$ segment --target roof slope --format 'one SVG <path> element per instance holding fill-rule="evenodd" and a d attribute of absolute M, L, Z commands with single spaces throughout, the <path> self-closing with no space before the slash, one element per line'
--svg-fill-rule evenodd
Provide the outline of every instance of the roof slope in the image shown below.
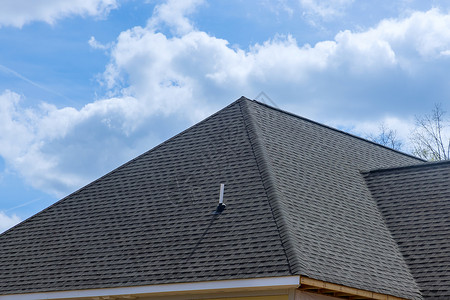
<path fill-rule="evenodd" d="M 413 299 L 421 299 L 418 289 L 366 185 L 360 170 L 408 165 L 421 162 L 414 158 L 339 131 L 247 99 L 243 97 L 219 112 L 76 192 L 0 236 L 0 294 L 124 286 L 291 275 L 295 274 L 362 289 Z M 211 214 L 216 209 L 220 182 L 225 184 L 226 210 L 220 215 Z"/>
<path fill-rule="evenodd" d="M 278 208 L 277 221 L 281 227 L 281 234 L 294 273 L 302 274 L 316 279 L 402 297 L 413 299 L 420 299 L 417 287 L 365 183 L 359 170 L 415 164 L 422 162 L 414 158 L 310 121 L 258 103 L 247 101 L 245 103 L 255 126 L 254 132 L 258 137 L 268 171 L 272 179 L 272 196 Z"/>
<path fill-rule="evenodd" d="M 223 110 L 64 199 L 47 209 L 13 228 L 0 236 L 0 294 L 154 284 L 291 275 L 287 261 L 247 133 L 239 102 L 235 102 Z M 228 208 L 220 215 L 213 215 L 218 203 L 220 183 L 225 183 L 225 201 Z"/>
<path fill-rule="evenodd" d="M 426 164 L 420 166 L 374 171 L 366 174 L 367 183 L 383 214 L 387 224 L 414 276 L 425 299 L 450 299 L 450 191 L 449 187 L 450 179 L 450 161 Z"/>

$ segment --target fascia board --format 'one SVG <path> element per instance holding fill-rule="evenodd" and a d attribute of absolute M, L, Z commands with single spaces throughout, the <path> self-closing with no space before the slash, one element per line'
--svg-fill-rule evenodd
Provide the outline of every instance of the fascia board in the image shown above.
<path fill-rule="evenodd" d="M 182 283 L 154 285 L 127 287 L 95 289 L 49 292 L 21 294 L 0 295 L 0 300 L 32 300 L 55 299 L 69 299 L 113 296 L 142 295 L 147 295 L 163 293 L 202 292 L 208 291 L 221 290 L 252 289 L 294 288 L 300 287 L 300 276 L 285 276 L 283 277 L 275 277 L 231 280 Z"/>

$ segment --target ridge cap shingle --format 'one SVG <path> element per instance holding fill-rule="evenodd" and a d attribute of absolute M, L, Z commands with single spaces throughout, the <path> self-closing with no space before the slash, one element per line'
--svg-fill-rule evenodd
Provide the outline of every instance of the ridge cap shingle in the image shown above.
<path fill-rule="evenodd" d="M 280 237 L 290 269 L 291 275 L 296 275 L 300 274 L 300 265 L 296 254 L 295 253 L 285 219 L 283 215 L 284 211 L 280 207 L 278 198 L 281 197 L 277 192 L 273 177 L 274 176 L 269 163 L 268 162 L 267 154 L 261 140 L 259 129 L 255 124 L 256 123 L 248 105 L 248 101 L 253 101 L 242 96 L 238 101 L 240 101 L 242 114 L 249 138 L 255 157 L 269 202 L 276 225 L 277 225 Z"/>
<path fill-rule="evenodd" d="M 410 165 L 393 167 L 389 168 L 380 168 L 369 170 L 365 170 L 360 172 L 365 176 L 366 175 L 385 172 L 396 171 L 415 169 L 421 168 L 425 168 L 440 167 L 450 164 L 450 160 L 444 160 L 440 161 L 425 161 L 422 163 L 414 164 Z"/>

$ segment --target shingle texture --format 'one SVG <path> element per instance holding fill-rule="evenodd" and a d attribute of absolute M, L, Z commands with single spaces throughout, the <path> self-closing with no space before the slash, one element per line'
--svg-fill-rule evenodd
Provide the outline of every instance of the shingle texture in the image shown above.
<path fill-rule="evenodd" d="M 427 164 L 420 166 L 374 171 L 365 174 L 367 183 L 382 212 L 387 224 L 414 276 L 425 299 L 450 299 L 450 165 L 450 161 L 439 163 Z"/>
<path fill-rule="evenodd" d="M 291 275 L 287 261 L 248 136 L 239 101 L 216 114 L 57 203 L 0 236 L 0 294 L 139 285 Z M 225 194 L 226 210 L 220 215 L 213 215 L 218 203 L 220 183 L 225 183 Z"/>
<path fill-rule="evenodd" d="M 293 275 L 300 275 L 357 288 L 412 299 L 422 299 L 418 288 L 381 213 L 360 170 L 398 167 L 420 163 L 417 159 L 243 97 L 219 112 L 67 197 L 0 236 L 0 294 L 126 286 Z M 220 182 L 225 184 L 226 211 L 219 215 L 212 214 L 217 206 Z"/>
<path fill-rule="evenodd" d="M 294 273 L 321 280 L 387 294 L 391 294 L 411 299 L 420 299 L 417 287 L 369 192 L 359 170 L 418 163 L 418 160 L 318 124 L 254 102 L 246 102 L 255 127 L 255 131 L 260 140 L 262 151 L 266 153 L 266 164 L 273 179 L 273 196 L 278 205 L 277 214 L 277 223 L 281 225 L 281 235 Z"/>

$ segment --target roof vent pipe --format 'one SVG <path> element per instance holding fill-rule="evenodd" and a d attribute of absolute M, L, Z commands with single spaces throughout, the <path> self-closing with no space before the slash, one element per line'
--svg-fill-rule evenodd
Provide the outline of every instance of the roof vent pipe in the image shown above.
<path fill-rule="evenodd" d="M 217 214 L 219 214 L 224 211 L 226 206 L 223 202 L 224 188 L 224 184 L 220 184 L 220 189 L 219 204 L 215 212 Z"/>

